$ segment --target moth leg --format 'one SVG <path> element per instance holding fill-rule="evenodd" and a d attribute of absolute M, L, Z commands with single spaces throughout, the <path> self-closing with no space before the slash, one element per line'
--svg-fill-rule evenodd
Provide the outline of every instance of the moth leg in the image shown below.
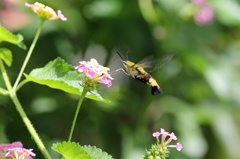
<path fill-rule="evenodd" d="M 126 74 L 126 75 L 130 75 L 130 74 L 126 72 L 123 68 L 120 68 L 114 71 L 110 72 L 109 73 L 109 74 L 114 75 L 120 72 L 122 72 Z"/>

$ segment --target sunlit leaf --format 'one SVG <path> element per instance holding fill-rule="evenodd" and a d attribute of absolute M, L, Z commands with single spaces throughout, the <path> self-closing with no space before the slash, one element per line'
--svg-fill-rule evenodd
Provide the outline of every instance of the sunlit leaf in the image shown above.
<path fill-rule="evenodd" d="M 46 85 L 52 88 L 59 89 L 64 91 L 70 93 L 81 95 L 83 90 L 82 82 L 85 76 L 84 74 L 80 73 L 72 66 L 68 64 L 63 60 L 60 58 L 58 58 L 53 61 L 49 62 L 47 65 L 42 68 L 34 69 L 29 75 L 25 74 L 26 78 L 27 81 L 31 81 L 39 84 Z M 86 97 L 91 99 L 108 103 L 110 101 L 103 99 L 101 95 L 96 91 L 92 91 L 87 93 Z"/>
<path fill-rule="evenodd" d="M 101 0 L 97 0 L 99 1 L 94 1 L 94 2 L 87 6 L 85 11 L 87 16 L 92 17 L 112 17 L 117 15 L 121 9 L 121 3 L 118 1 Z M 96 9 L 97 8 L 99 9 Z"/>
<path fill-rule="evenodd" d="M 111 155 L 110 155 L 105 152 L 104 152 L 100 149 L 94 146 L 83 146 L 83 148 L 92 158 L 97 159 L 113 159 Z"/>
<path fill-rule="evenodd" d="M 104 152 L 100 149 L 95 147 L 96 146 L 85 146 L 81 147 L 78 143 L 72 142 L 65 142 L 65 141 L 61 143 L 57 143 L 52 146 L 52 149 L 63 155 L 65 159 L 112 159 L 112 156 Z"/>
<path fill-rule="evenodd" d="M 223 1 L 215 0 L 210 3 L 212 3 L 214 7 L 214 11 L 215 11 L 217 16 L 216 16 L 218 20 L 225 24 L 226 25 L 230 25 L 228 26 L 235 25 L 240 25 L 240 16 L 239 18 L 240 10 L 240 6 L 238 2 L 233 0 Z"/>
<path fill-rule="evenodd" d="M 14 44 L 23 49 L 26 49 L 26 47 L 24 43 L 22 42 L 23 40 L 23 36 L 19 34 L 17 35 L 15 35 L 13 34 L 2 26 L 0 24 L 0 42 L 4 41 Z"/>
<path fill-rule="evenodd" d="M 72 142 L 61 142 L 63 143 L 59 143 L 53 144 L 52 149 L 56 151 L 62 155 L 63 155 L 65 159 L 93 159 L 78 143 Z"/>
<path fill-rule="evenodd" d="M 6 48 L 0 48 L 0 59 L 2 60 L 7 64 L 5 65 L 11 66 L 12 62 L 12 54 L 10 50 Z"/>

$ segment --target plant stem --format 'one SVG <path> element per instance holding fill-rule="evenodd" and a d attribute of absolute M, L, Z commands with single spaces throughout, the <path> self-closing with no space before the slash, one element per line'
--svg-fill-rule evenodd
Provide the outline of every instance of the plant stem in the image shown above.
<path fill-rule="evenodd" d="M 15 90 L 16 93 L 22 86 L 28 82 L 30 81 L 26 79 L 22 81 L 21 81 Z"/>
<path fill-rule="evenodd" d="M 39 27 L 32 43 L 30 47 L 26 57 L 20 71 L 16 81 L 13 87 L 14 91 L 15 90 L 21 78 L 23 73 L 30 58 L 34 48 L 38 39 L 44 23 L 45 21 L 46 20 L 41 20 Z"/>
<path fill-rule="evenodd" d="M 2 76 L 5 82 L 6 86 L 8 90 L 8 92 L 11 96 L 12 87 L 9 81 L 8 75 L 7 74 L 3 63 L 1 59 L 0 62 L 0 69 L 2 73 Z"/>
<path fill-rule="evenodd" d="M 73 133 L 75 126 L 79 111 L 81 107 L 83 100 L 85 97 L 88 91 L 88 88 L 84 87 L 83 91 L 80 97 L 76 110 L 75 114 L 71 128 L 71 130 L 69 136 L 68 141 L 71 141 Z"/>
<path fill-rule="evenodd" d="M 4 95 L 8 95 L 8 91 L 2 88 L 0 88 L 0 94 Z"/>
<path fill-rule="evenodd" d="M 47 159 L 51 159 L 51 157 L 46 149 L 44 145 L 30 121 L 27 116 L 22 107 L 22 106 L 17 97 L 16 94 L 15 90 L 13 89 L 11 85 L 7 74 L 3 63 L 1 59 L 0 61 L 0 69 L 7 88 L 10 96 L 13 101 L 14 105 L 15 103 L 16 108 L 20 115 L 23 121 L 31 135 L 34 140 L 45 157 Z"/>
<path fill-rule="evenodd" d="M 35 141 L 42 153 L 45 157 L 47 159 L 51 159 L 51 157 L 45 147 L 42 141 L 38 135 L 36 131 L 31 123 L 31 122 L 28 118 L 21 105 L 21 104 L 18 99 L 15 93 L 14 95 L 13 93 L 12 97 L 11 97 L 21 117 L 32 137 Z"/>
<path fill-rule="evenodd" d="M 158 16 L 156 15 L 158 15 L 155 10 L 154 8 L 154 4 L 152 0 L 138 0 L 140 10 L 142 14 L 144 19 L 151 24 L 155 25 L 158 24 L 159 20 Z"/>

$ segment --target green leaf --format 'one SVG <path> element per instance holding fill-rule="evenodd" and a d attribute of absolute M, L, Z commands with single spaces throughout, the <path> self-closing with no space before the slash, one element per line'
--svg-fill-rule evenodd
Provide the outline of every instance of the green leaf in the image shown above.
<path fill-rule="evenodd" d="M 64 156 L 64 159 L 93 159 L 78 143 L 72 142 L 67 142 L 63 141 L 65 142 L 53 144 L 52 149 L 56 151 Z"/>
<path fill-rule="evenodd" d="M 68 64 L 63 60 L 60 58 L 58 58 L 53 61 L 49 62 L 47 65 L 42 68 L 35 69 L 31 71 L 29 75 L 23 74 L 26 76 L 26 80 L 34 82 L 39 84 L 46 85 L 52 88 L 59 89 L 69 93 L 78 94 L 76 95 L 81 95 L 83 90 L 82 83 L 83 80 L 85 76 L 84 74 L 80 73 L 72 66 Z M 101 95 L 95 90 L 87 93 L 86 97 L 95 100 L 104 102 L 108 103 L 111 101 L 103 99 Z"/>
<path fill-rule="evenodd" d="M 214 9 L 215 12 L 219 21 L 226 25 L 231 26 L 240 25 L 240 15 L 239 17 L 240 11 L 240 7 L 238 2 L 236 1 L 230 0 L 224 1 L 214 0 L 210 2 L 213 5 Z"/>
<path fill-rule="evenodd" d="M 97 148 L 94 146 L 83 146 L 83 148 L 92 158 L 97 159 L 113 159 L 112 156 L 107 153 L 102 151 L 101 149 Z"/>
<path fill-rule="evenodd" d="M 19 34 L 17 35 L 15 35 L 13 34 L 2 26 L 0 24 L 0 42 L 3 41 L 4 41 L 14 44 L 23 49 L 26 49 L 26 47 L 24 43 L 22 42 L 23 40 L 23 36 Z"/>
<path fill-rule="evenodd" d="M 12 63 L 12 54 L 10 50 L 6 48 L 0 48 L 0 59 L 2 59 L 6 64 L 7 65 L 10 67 Z"/>
<path fill-rule="evenodd" d="M 81 147 L 78 143 L 72 142 L 67 142 L 63 141 L 65 142 L 53 144 L 52 149 L 63 155 L 65 159 L 113 159 L 111 155 L 107 154 L 107 153 L 102 151 L 101 149 L 97 148 L 94 146 L 85 146 Z"/>

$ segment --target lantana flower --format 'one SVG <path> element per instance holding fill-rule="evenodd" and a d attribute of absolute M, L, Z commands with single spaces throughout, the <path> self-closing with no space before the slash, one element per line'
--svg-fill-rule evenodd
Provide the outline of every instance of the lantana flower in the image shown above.
<path fill-rule="evenodd" d="M 64 21 L 65 21 L 68 19 L 63 15 L 61 10 L 58 10 L 57 13 L 50 7 L 44 5 L 44 4 L 37 2 L 36 2 L 33 4 L 25 3 L 25 6 L 30 7 L 41 19 L 46 20 L 53 20 L 60 19 Z"/>
<path fill-rule="evenodd" d="M 89 61 L 82 61 L 78 62 L 81 64 L 79 66 L 75 67 L 78 71 L 84 73 L 86 76 L 85 83 L 84 83 L 86 86 L 94 88 L 98 82 L 99 83 L 106 84 L 109 88 L 112 85 L 111 80 L 113 80 L 113 79 L 109 73 L 107 72 L 110 71 L 110 68 L 105 67 L 101 65 L 99 65 L 96 59 L 93 58 Z"/>
<path fill-rule="evenodd" d="M 172 148 L 176 148 L 179 152 L 180 150 L 181 152 L 182 146 L 179 141 L 176 145 L 169 145 L 169 143 L 173 140 L 177 140 L 177 138 L 174 133 L 170 133 L 165 131 L 165 130 L 161 128 L 160 132 L 155 132 L 153 133 L 153 137 L 155 137 L 157 141 L 157 143 L 151 146 L 153 147 L 145 153 L 147 154 L 144 157 L 144 159 L 153 158 L 158 158 L 160 159 L 168 157 L 169 153 L 168 147 Z M 161 135 L 161 140 L 160 138 Z"/>
<path fill-rule="evenodd" d="M 10 144 L 0 144 L 0 157 L 1 159 L 7 157 L 11 157 L 13 159 L 32 159 L 31 155 L 32 156 L 36 156 L 35 153 L 32 152 L 33 149 L 27 149 L 23 148 L 23 146 L 21 142 L 14 142 Z"/>

